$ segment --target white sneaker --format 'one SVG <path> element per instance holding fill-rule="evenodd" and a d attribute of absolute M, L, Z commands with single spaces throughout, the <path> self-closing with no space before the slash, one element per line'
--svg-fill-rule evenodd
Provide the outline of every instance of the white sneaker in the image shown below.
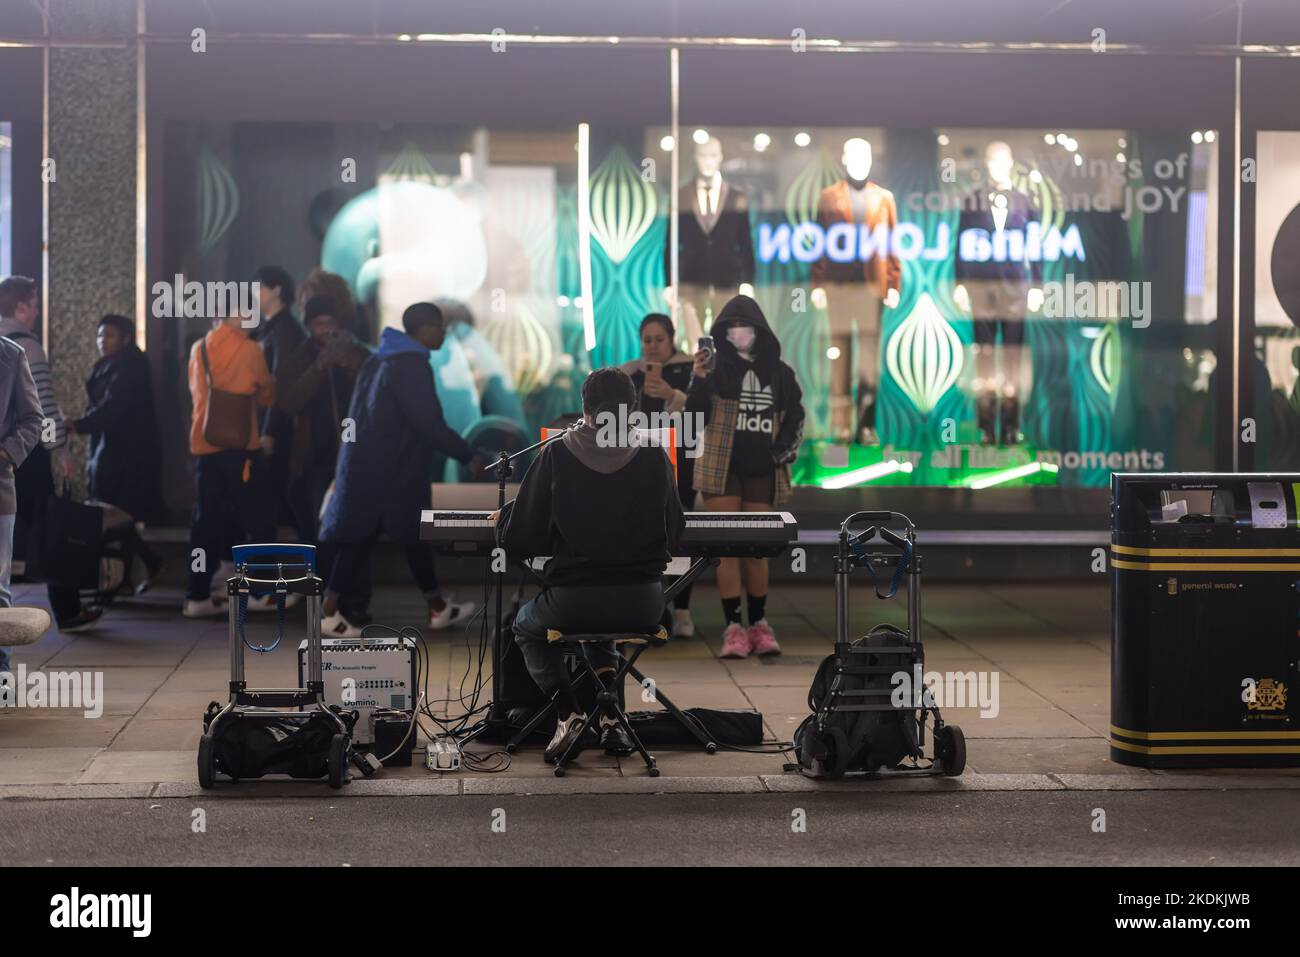
<path fill-rule="evenodd" d="M 358 627 L 345 619 L 341 613 L 336 611 L 333 615 L 323 617 L 321 623 L 321 637 L 340 638 L 359 638 L 363 631 Z"/>
<path fill-rule="evenodd" d="M 259 612 L 266 611 L 274 611 L 277 607 L 275 595 L 271 594 L 257 596 L 250 596 L 247 603 L 247 610 Z M 285 609 L 294 608 L 301 600 L 301 596 L 296 593 L 287 593 L 285 599 Z"/>
<path fill-rule="evenodd" d="M 214 574 L 210 585 L 211 597 L 218 601 L 224 601 L 227 596 L 227 581 L 235 575 L 233 561 L 222 561 Z"/>
<path fill-rule="evenodd" d="M 221 616 L 225 614 L 225 609 L 215 601 L 210 598 L 202 600 L 185 599 L 182 611 L 183 617 L 190 618 L 204 618 Z"/>
<path fill-rule="evenodd" d="M 672 615 L 672 637 L 693 637 L 695 633 L 693 621 L 689 609 L 682 609 L 674 608 Z"/>
<path fill-rule="evenodd" d="M 442 611 L 430 614 L 429 626 L 431 630 L 443 630 L 465 621 L 476 608 L 474 602 L 456 603 L 447 600 Z"/>

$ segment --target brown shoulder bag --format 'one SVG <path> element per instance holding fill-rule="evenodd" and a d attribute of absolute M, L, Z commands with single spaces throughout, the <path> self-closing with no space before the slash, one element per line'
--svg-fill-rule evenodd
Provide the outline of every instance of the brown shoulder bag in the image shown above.
<path fill-rule="evenodd" d="M 203 437 L 206 442 L 220 449 L 247 450 L 251 436 L 251 425 L 254 413 L 254 396 L 241 394 L 218 389 L 214 385 L 206 345 L 206 337 L 199 343 L 208 389 L 208 400 L 203 427 Z"/>

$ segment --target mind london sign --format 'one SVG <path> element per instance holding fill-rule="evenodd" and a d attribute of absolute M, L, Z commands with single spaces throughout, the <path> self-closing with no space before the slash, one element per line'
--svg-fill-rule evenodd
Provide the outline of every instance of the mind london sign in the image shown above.
<path fill-rule="evenodd" d="M 841 263 L 866 262 L 880 255 L 892 254 L 902 260 L 918 259 L 940 261 L 949 258 L 951 233 L 948 223 L 938 223 L 933 244 L 927 244 L 921 226 L 905 222 L 896 224 L 891 232 L 886 223 L 871 227 L 839 222 L 826 228 L 815 222 L 805 222 L 794 227 L 787 223 L 774 226 L 764 223 L 759 226 L 758 259 L 763 262 L 787 263 L 791 260 L 810 263 L 826 258 Z M 961 232 L 957 247 L 958 258 L 965 262 L 1053 262 L 1065 257 L 1085 261 L 1086 255 L 1077 224 L 1071 224 L 1063 231 L 1054 226 L 1044 229 L 1041 223 L 1031 221 L 1024 230 L 999 230 L 994 232 L 981 228 L 969 228 Z"/>

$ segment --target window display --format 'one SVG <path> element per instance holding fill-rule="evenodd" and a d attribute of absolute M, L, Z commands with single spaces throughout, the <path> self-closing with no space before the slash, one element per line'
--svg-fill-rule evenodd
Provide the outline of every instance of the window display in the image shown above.
<path fill-rule="evenodd" d="M 754 291 L 803 383 L 809 419 L 795 484 L 842 488 L 869 483 L 985 487 L 1020 484 L 1105 487 L 1110 471 L 1209 467 L 1211 454 L 1214 272 L 1215 134 L 1125 131 L 799 129 L 708 127 L 692 134 L 722 154 L 721 180 L 747 199 L 755 253 Z M 679 307 L 686 325 L 699 295 L 692 290 Z M 678 283 L 684 291 L 694 263 L 682 258 Z M 683 192 L 691 212 L 702 202 Z"/>
<path fill-rule="evenodd" d="M 794 483 L 835 489 L 873 483 L 981 488 L 1017 484 L 1104 487 L 1112 470 L 1209 469 L 1211 460 L 1216 145 L 1214 132 L 712 127 L 681 131 L 680 182 L 669 183 L 674 141 L 669 127 L 527 130 L 450 127 L 249 123 L 175 131 L 167 173 L 184 199 L 167 213 L 191 234 L 164 271 L 229 277 L 277 260 L 301 277 L 317 264 L 346 280 L 367 336 L 394 324 L 413 300 L 439 301 L 451 321 L 447 347 L 432 359 L 448 419 L 456 428 L 526 436 L 577 408 L 576 385 L 586 370 L 639 358 L 639 322 L 649 312 L 672 312 L 678 345 L 690 353 L 732 295 L 756 297 L 802 384 L 808 422 Z M 590 310 L 585 300 L 578 211 L 588 210 Z M 354 157 L 355 181 L 340 183 L 335 153 Z M 279 161 L 274 175 L 256 161 L 270 149 Z M 197 210 L 187 228 L 178 210 Z"/>

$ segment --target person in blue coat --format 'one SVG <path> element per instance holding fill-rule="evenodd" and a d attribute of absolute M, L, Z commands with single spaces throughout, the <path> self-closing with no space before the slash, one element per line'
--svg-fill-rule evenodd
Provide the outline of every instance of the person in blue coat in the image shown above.
<path fill-rule="evenodd" d="M 467 618 L 474 605 L 450 603 L 441 595 L 430 547 L 418 541 L 420 512 L 430 505 L 431 468 L 437 452 L 468 464 L 476 477 L 484 467 L 463 438 L 445 421 L 429 360 L 431 352 L 440 349 L 445 337 L 443 315 L 435 305 L 423 301 L 406 308 L 402 319 L 404 331 L 384 328 L 377 352 L 363 363 L 357 377 L 335 473 L 334 489 L 322 521 L 320 540 L 339 545 L 332 569 L 322 570 L 327 582 L 321 633 L 334 637 L 357 637 L 361 631 L 338 611 L 338 597 L 368 560 L 370 547 L 382 533 L 403 544 L 409 568 L 429 604 L 430 629 L 446 628 Z"/>

